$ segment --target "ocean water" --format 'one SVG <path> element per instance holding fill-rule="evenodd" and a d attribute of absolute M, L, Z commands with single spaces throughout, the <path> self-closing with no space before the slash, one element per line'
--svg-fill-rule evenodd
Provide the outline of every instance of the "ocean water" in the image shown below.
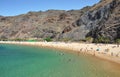
<path fill-rule="evenodd" d="M 4 44 L 0 44 L 0 77 L 120 77 L 120 65 L 115 63 L 114 63 L 104 60 L 94 57 L 90 55 L 86 55 L 80 54 L 79 56 L 75 53 L 70 53 L 62 51 L 51 49 L 47 49 L 38 47 L 30 46 L 12 45 Z"/>

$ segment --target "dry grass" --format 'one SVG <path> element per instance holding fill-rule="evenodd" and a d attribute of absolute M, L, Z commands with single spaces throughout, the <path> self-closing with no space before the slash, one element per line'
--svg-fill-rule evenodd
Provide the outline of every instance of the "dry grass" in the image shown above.
<path fill-rule="evenodd" d="M 96 9 L 108 4 L 114 0 L 103 0 L 98 4 L 96 6 L 96 4 L 89 10 L 91 11 L 96 10 Z"/>

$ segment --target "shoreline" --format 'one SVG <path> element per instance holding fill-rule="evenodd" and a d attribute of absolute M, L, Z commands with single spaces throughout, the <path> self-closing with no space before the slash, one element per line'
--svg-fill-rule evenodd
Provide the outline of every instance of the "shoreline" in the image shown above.
<path fill-rule="evenodd" d="M 91 43 L 91 44 L 82 43 L 78 43 L 70 42 L 72 43 L 58 42 L 24 42 L 10 41 L 0 41 L 0 44 L 12 44 L 27 45 L 36 46 L 49 48 L 53 48 L 58 49 L 67 50 L 77 53 L 78 55 L 82 53 L 87 54 L 94 55 L 96 57 L 103 59 L 108 60 L 112 62 L 114 62 L 120 64 L 120 47 L 116 47 L 118 46 L 114 44 L 95 44 Z"/>

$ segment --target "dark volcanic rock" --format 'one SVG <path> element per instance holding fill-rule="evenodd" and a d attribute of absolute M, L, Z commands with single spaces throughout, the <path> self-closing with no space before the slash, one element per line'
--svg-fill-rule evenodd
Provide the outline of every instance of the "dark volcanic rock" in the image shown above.
<path fill-rule="evenodd" d="M 91 36 L 95 38 L 99 38 L 101 36 L 105 37 L 110 39 L 111 42 L 113 42 L 117 39 L 120 38 L 120 7 L 119 9 L 120 5 L 120 0 L 114 0 L 105 6 L 99 9 L 97 14 L 99 14 L 95 16 L 100 16 L 97 18 L 100 18 L 99 22 L 97 22 L 96 27 L 95 27 L 92 29 L 90 31 L 87 35 L 87 36 Z"/>
<path fill-rule="evenodd" d="M 67 37 L 71 39 L 74 39 L 75 37 L 76 40 L 85 39 L 86 36 L 91 36 L 96 39 L 100 37 L 100 36 L 108 38 L 112 41 L 111 42 L 118 38 L 120 38 L 120 28 L 119 30 L 120 26 L 120 0 L 101 0 L 103 1 L 99 1 L 101 2 L 97 4 L 92 7 L 81 16 L 74 24 L 76 25 L 75 29 L 73 28 L 71 28 L 73 30 L 68 30 L 66 34 L 65 32 L 62 37 L 62 38 L 66 38 Z M 66 28 L 66 29 L 64 29 L 64 33 L 66 30 L 67 29 L 68 29 L 70 28 Z"/>

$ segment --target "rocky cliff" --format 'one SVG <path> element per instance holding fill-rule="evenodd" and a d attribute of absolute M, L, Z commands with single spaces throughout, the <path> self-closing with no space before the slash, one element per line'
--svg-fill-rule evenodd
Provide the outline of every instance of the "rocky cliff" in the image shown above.
<path fill-rule="evenodd" d="M 67 39 L 74 41 L 78 41 L 85 38 L 86 37 L 90 36 L 94 38 L 94 40 L 97 39 L 102 36 L 103 37 L 107 38 L 112 42 L 113 42 L 117 39 L 120 38 L 120 0 L 101 0 L 98 4 L 94 4 L 96 5 L 90 7 L 88 6 L 80 10 L 71 10 L 67 11 L 63 10 L 50 10 L 43 12 L 42 11 L 36 12 L 30 12 L 26 14 L 22 14 L 22 15 L 8 17 L 0 16 L 0 38 L 3 39 L 14 39 L 19 38 L 23 39 L 34 38 L 45 38 L 49 37 L 54 40 L 58 40 Z"/>
<path fill-rule="evenodd" d="M 120 38 L 120 0 L 102 0 L 97 4 L 96 4 L 93 6 L 81 16 L 78 20 L 74 22 L 75 27 L 73 29 L 72 26 L 67 27 L 64 31 L 64 33 L 66 29 L 71 29 L 71 30 L 67 32 L 62 34 L 63 39 L 64 38 L 68 37 L 72 39 L 77 40 L 84 39 L 84 38 L 89 36 L 94 38 L 94 40 L 99 38 L 102 37 L 106 38 L 110 40 L 110 42 L 114 42 L 116 39 Z"/>

